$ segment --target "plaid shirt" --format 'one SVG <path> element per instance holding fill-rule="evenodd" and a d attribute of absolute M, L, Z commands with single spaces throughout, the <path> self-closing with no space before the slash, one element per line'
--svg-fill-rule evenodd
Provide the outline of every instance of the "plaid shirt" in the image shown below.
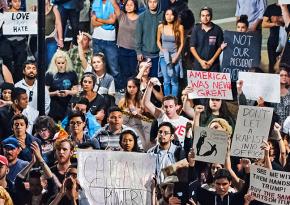
<path fill-rule="evenodd" d="M 69 57 L 70 57 L 73 64 L 73 69 L 77 74 L 78 78 L 78 82 L 80 82 L 82 76 L 84 72 L 83 73 L 84 69 L 82 67 L 81 62 L 78 51 L 78 47 L 76 46 L 75 46 L 69 50 Z M 93 50 L 90 48 L 85 52 L 85 56 L 88 63 L 90 63 L 93 54 Z"/>

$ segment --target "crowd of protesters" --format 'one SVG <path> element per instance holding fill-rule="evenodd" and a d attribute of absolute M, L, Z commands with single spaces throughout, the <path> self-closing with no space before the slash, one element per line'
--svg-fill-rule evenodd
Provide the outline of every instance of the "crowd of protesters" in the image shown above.
<path fill-rule="evenodd" d="M 1 90 L 0 109 L 0 205 L 81 204 L 90 204 L 85 192 L 81 187 L 77 175 L 77 149 L 88 149 L 133 152 L 146 152 L 156 155 L 156 170 L 152 189 L 153 193 L 152 204 L 156 204 L 247 205 L 264 204 L 257 201 L 248 191 L 250 180 L 250 164 L 257 164 L 269 169 L 290 172 L 290 17 L 289 6 L 276 3 L 267 6 L 266 0 L 237 0 L 236 13 L 236 32 L 257 32 L 262 33 L 263 29 L 270 29 L 267 45 L 269 68 L 247 68 L 254 72 L 276 73 L 280 75 L 280 103 L 265 102 L 263 96 L 257 96 L 257 101 L 247 100 L 243 92 L 244 81 L 233 83 L 234 100 L 230 101 L 218 99 L 189 99 L 188 94 L 192 92 L 192 88 L 187 86 L 186 71 L 191 70 L 214 72 L 221 72 L 221 55 L 225 46 L 222 28 L 213 22 L 214 10 L 206 5 L 196 15 L 191 11 L 186 0 L 45 0 L 45 53 L 38 53 L 36 49 L 36 35 L 4 35 L 0 27 L 0 86 Z M 249 159 L 230 156 L 231 141 L 235 126 L 238 105 L 249 105 L 263 107 L 273 107 L 274 111 L 268 141 L 264 141 L 261 148 L 265 155 L 263 159 Z M 224 164 L 195 161 L 195 154 L 200 155 L 200 150 L 192 149 L 194 128 L 199 126 L 224 131 L 228 136 L 228 151 Z M 140 119 L 152 122 L 150 134 L 150 146 L 144 143 L 136 130 L 126 124 L 124 120 L 124 113 Z M 38 55 L 45 55 L 45 102 L 37 102 L 37 80 L 38 66 L 35 60 Z M 0 0 L 0 19 L 4 12 L 37 11 L 37 6 L 28 9 L 26 0 Z M 165 176 L 161 170 L 183 159 L 186 159 L 187 180 L 182 182 L 175 176 Z M 45 103 L 45 116 L 39 116 L 38 103 Z"/>

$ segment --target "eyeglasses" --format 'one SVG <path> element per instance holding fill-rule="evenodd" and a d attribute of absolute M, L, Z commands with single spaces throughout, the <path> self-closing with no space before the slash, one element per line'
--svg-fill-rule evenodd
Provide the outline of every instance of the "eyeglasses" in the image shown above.
<path fill-rule="evenodd" d="M 32 100 L 33 95 L 33 91 L 29 91 L 29 102 L 33 101 Z"/>
<path fill-rule="evenodd" d="M 76 121 L 70 121 L 70 125 L 74 125 L 72 126 L 77 125 L 78 125 L 78 126 L 82 124 L 84 122 L 78 121 L 74 122 Z"/>
<path fill-rule="evenodd" d="M 171 133 L 166 131 L 159 130 L 158 133 L 160 135 L 166 135 L 164 136 L 168 135 L 171 135 Z"/>

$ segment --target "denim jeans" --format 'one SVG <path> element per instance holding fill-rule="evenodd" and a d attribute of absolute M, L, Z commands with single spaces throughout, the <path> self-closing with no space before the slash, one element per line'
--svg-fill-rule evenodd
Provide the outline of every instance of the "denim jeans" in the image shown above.
<path fill-rule="evenodd" d="M 73 44 L 77 45 L 77 41 L 78 29 L 79 21 L 80 11 L 79 11 L 76 9 L 67 9 L 62 6 L 64 5 L 59 4 L 58 7 L 59 13 L 60 11 L 62 25 L 63 31 L 63 36 L 65 39 L 65 34 L 67 23 L 67 19 L 68 21 L 69 19 L 72 30 Z"/>
<path fill-rule="evenodd" d="M 47 69 L 50 63 L 53 56 L 57 50 L 58 46 L 56 41 L 53 37 L 52 39 L 46 39 L 46 57 L 45 61 L 46 65 L 46 69 Z"/>
<path fill-rule="evenodd" d="M 118 62 L 118 49 L 115 41 L 110 41 L 95 39 L 93 39 L 93 52 L 96 53 L 101 52 L 105 54 L 106 60 L 106 64 L 108 65 L 109 71 L 108 73 L 112 75 L 114 77 L 116 89 L 119 90 L 119 89 L 123 89 L 122 85 L 122 81 L 120 78 L 120 72 Z"/>
<path fill-rule="evenodd" d="M 119 47 L 118 50 L 118 60 L 120 68 L 120 73 L 122 77 L 122 87 L 126 88 L 127 79 L 131 77 L 135 77 L 137 74 L 137 55 L 135 50 L 128 49 L 121 47 Z"/>
<path fill-rule="evenodd" d="M 164 95 L 167 96 L 171 94 L 172 95 L 177 97 L 179 89 L 179 82 L 178 78 L 180 71 L 180 67 L 178 62 L 174 67 L 173 66 L 174 72 L 172 77 L 169 77 L 167 71 L 167 67 L 166 63 L 164 59 L 164 57 L 160 57 L 159 62 L 159 63 L 163 77 L 164 83 L 163 81 L 164 89 Z"/>

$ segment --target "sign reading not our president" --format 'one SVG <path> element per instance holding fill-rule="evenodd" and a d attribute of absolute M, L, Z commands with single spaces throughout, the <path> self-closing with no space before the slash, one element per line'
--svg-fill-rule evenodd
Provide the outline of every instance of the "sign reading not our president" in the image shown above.
<path fill-rule="evenodd" d="M 260 56 L 261 50 L 261 35 L 258 33 L 247 32 L 247 33 L 242 32 L 224 31 L 224 42 L 228 44 L 223 51 L 222 70 L 223 73 L 230 73 L 232 81 L 236 81 L 238 78 L 238 73 L 241 71 L 247 71 L 253 67 L 259 67 L 260 63 L 261 55 Z"/>

